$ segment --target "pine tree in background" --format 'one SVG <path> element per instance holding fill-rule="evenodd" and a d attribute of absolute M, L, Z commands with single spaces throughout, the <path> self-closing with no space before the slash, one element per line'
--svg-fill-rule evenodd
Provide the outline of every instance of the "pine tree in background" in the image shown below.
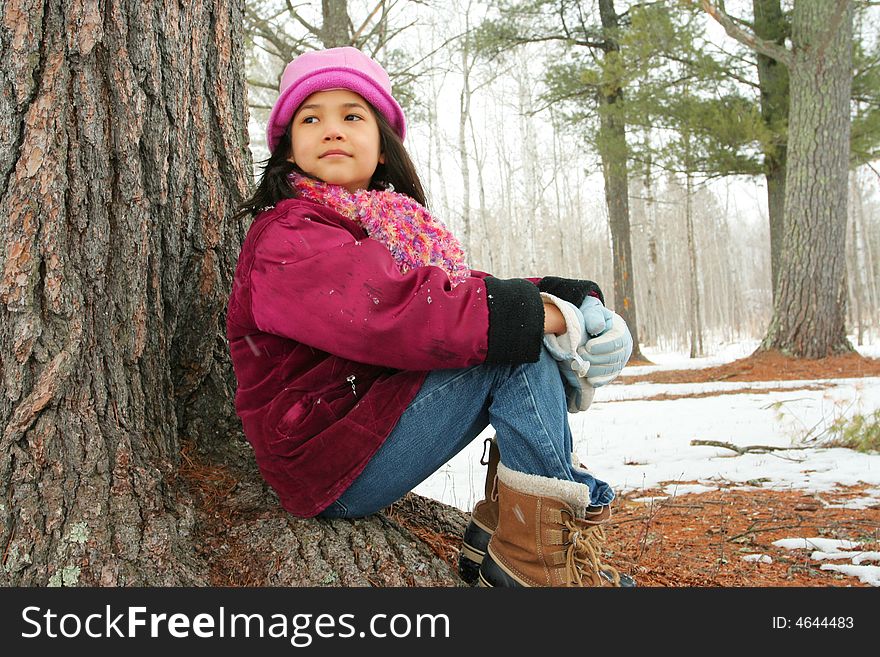
<path fill-rule="evenodd" d="M 846 284 L 845 241 L 847 217 L 847 179 L 850 162 L 850 105 L 853 64 L 853 2 L 849 0 L 830 2 L 795 0 L 792 16 L 792 49 L 788 50 L 746 32 L 707 0 L 703 0 L 703 7 L 723 25 L 731 36 L 787 66 L 789 72 L 791 101 L 789 119 L 783 246 L 779 265 L 778 288 L 774 298 L 774 315 L 761 349 L 774 349 L 796 357 L 817 358 L 853 350 L 846 336 Z"/>

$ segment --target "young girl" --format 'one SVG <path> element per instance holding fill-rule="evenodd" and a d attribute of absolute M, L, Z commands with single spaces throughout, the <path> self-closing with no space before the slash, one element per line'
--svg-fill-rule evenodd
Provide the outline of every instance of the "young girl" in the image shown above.
<path fill-rule="evenodd" d="M 266 129 L 270 156 L 256 192 L 235 217 L 254 216 L 239 258 L 228 308 L 227 331 L 237 382 L 236 407 L 262 473 L 289 512 L 300 517 L 353 518 L 372 514 L 400 498 L 459 452 L 491 423 L 498 434 L 491 444 L 485 498 L 475 508 L 462 551 L 462 576 L 491 586 L 634 585 L 598 558 L 613 490 L 572 461 L 572 439 L 566 411 L 587 408 L 593 386 L 613 380 L 629 356 L 632 341 L 621 319 L 603 308 L 599 288 L 589 281 L 556 278 L 503 280 L 468 268 L 460 242 L 426 210 L 425 194 L 403 143 L 407 126 L 384 69 L 359 51 L 349 47 L 302 54 L 287 66 Z"/>

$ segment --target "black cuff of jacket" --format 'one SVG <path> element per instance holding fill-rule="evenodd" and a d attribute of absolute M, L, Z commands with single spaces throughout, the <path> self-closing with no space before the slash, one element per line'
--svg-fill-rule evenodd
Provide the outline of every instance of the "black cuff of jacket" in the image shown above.
<path fill-rule="evenodd" d="M 523 279 L 499 279 L 492 277 L 485 278 L 489 315 L 488 346 L 486 360 L 486 364 L 498 364 L 535 362 L 539 360 L 543 337 L 544 317 L 543 303 L 538 288 L 532 283 Z"/>
<path fill-rule="evenodd" d="M 563 278 L 551 276 L 548 276 L 541 279 L 538 284 L 538 289 L 542 292 L 546 292 L 571 303 L 579 308 L 587 296 L 592 296 L 598 298 L 605 306 L 604 297 L 598 285 L 594 282 L 587 280 Z"/>

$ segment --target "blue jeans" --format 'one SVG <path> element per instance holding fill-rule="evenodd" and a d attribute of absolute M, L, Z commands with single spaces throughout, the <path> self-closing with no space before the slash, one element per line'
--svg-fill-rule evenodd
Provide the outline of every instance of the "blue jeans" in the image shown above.
<path fill-rule="evenodd" d="M 464 448 L 491 423 L 495 430 L 502 463 L 507 467 L 524 473 L 580 482 L 590 487 L 592 505 L 608 504 L 615 496 L 609 485 L 580 470 L 573 470 L 571 463 L 572 440 L 562 379 L 556 362 L 543 346 L 539 362 L 510 365 L 481 365 L 458 369 L 432 371 L 384 443 L 341 497 L 321 513 L 322 517 L 363 517 L 390 505 L 422 482 Z"/>

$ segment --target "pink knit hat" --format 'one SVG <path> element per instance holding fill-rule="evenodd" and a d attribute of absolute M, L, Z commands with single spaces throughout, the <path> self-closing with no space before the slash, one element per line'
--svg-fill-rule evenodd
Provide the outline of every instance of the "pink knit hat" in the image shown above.
<path fill-rule="evenodd" d="M 376 62 L 353 47 L 340 47 L 302 54 L 288 64 L 281 79 L 280 94 L 271 111 L 267 128 L 267 144 L 270 151 L 274 150 L 298 108 L 307 97 L 316 92 L 334 89 L 347 89 L 361 95 L 382 114 L 403 141 L 406 130 L 405 118 L 399 105 L 392 96 L 390 79 L 384 69 Z"/>

